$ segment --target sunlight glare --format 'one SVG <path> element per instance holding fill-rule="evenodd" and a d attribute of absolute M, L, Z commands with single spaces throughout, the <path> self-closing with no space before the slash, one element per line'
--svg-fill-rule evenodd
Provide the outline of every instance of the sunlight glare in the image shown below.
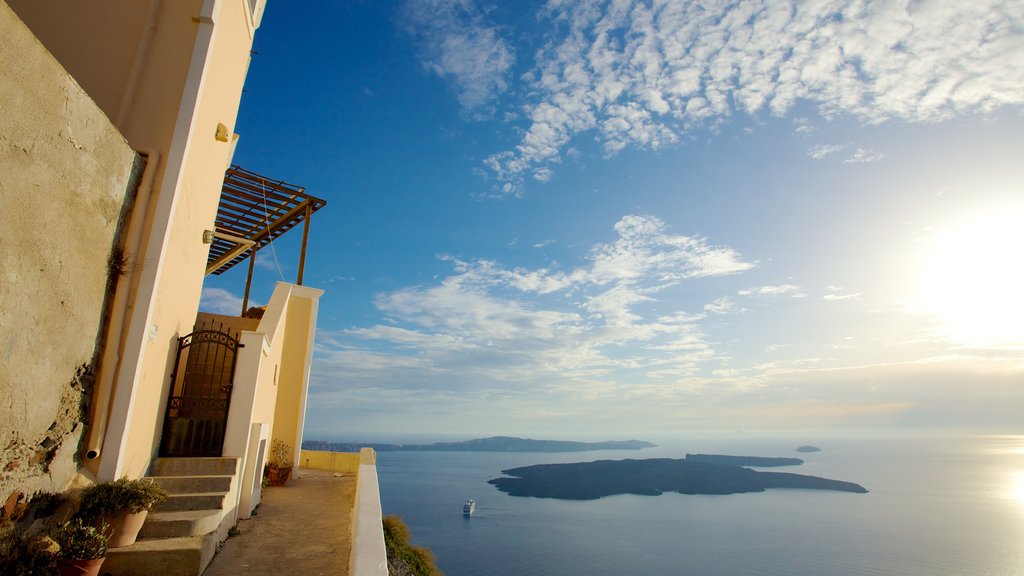
<path fill-rule="evenodd" d="M 1017 501 L 1019 504 L 1024 505 L 1024 471 L 1019 471 L 1015 476 L 1011 489 L 1011 498 Z"/>
<path fill-rule="evenodd" d="M 915 308 L 936 318 L 943 336 L 963 345 L 985 347 L 1024 346 L 1024 205 L 1003 208 L 969 218 L 936 233 L 932 238 L 923 263 Z"/>

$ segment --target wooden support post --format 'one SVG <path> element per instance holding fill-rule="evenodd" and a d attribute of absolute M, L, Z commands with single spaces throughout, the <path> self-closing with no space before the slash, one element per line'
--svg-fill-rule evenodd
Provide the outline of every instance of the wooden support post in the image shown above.
<path fill-rule="evenodd" d="M 257 251 L 255 244 L 251 249 L 249 266 L 243 300 L 242 311 L 242 315 L 243 317 L 248 308 L 248 306 L 250 291 Z"/>
<path fill-rule="evenodd" d="M 312 207 L 308 200 L 306 202 L 304 220 L 303 235 L 302 239 L 299 264 L 296 284 L 301 286 L 303 281 L 304 265 L 306 254 L 309 226 L 312 213 Z"/>

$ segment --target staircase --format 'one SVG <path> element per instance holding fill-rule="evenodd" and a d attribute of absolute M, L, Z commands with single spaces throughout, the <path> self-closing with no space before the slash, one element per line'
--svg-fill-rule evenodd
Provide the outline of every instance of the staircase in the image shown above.
<path fill-rule="evenodd" d="M 199 576 L 212 559 L 219 543 L 226 538 L 234 513 L 226 514 L 225 506 L 237 492 L 237 458 L 159 458 L 152 464 L 150 477 L 169 493 L 167 500 L 150 512 L 135 544 L 122 548 L 110 549 L 100 572 L 114 576 L 147 576 L 157 574 L 169 576 Z"/>

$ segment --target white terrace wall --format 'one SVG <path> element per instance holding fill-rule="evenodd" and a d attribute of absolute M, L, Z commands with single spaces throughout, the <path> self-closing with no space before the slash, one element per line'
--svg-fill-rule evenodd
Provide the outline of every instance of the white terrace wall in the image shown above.
<path fill-rule="evenodd" d="M 37 491 L 61 491 L 78 469 L 74 458 L 83 432 L 85 413 L 108 290 L 108 259 L 117 239 L 119 227 L 136 190 L 141 161 L 104 114 L 4 2 L 0 4 L 0 146 L 0 404 L 0 505 L 15 491 L 30 495 Z"/>

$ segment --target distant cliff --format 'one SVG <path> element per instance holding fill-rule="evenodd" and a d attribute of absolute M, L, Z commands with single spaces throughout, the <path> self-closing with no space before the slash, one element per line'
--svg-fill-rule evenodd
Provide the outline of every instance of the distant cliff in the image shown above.
<path fill-rule="evenodd" d="M 593 442 L 577 442 L 573 441 L 525 439 L 516 437 L 498 436 L 457 442 L 441 442 L 430 444 L 402 444 L 348 443 L 317 441 L 303 441 L 302 448 L 308 450 L 343 452 L 357 452 L 363 447 L 370 447 L 377 451 L 468 451 L 491 452 L 575 452 L 605 450 L 637 450 L 657 446 L 653 443 L 636 440 Z"/>
<path fill-rule="evenodd" d="M 769 467 L 802 465 L 805 462 L 799 458 L 782 458 L 772 457 L 738 456 L 706 454 L 686 454 L 686 460 L 692 461 L 740 466 Z"/>
<path fill-rule="evenodd" d="M 513 496 L 585 500 L 618 494 L 659 495 L 664 492 L 678 492 L 684 494 L 727 494 L 763 491 L 770 488 L 794 488 L 866 493 L 866 489 L 855 483 L 787 473 L 760 472 L 739 466 L 678 459 L 657 458 L 640 460 L 604 460 L 581 463 L 537 465 L 504 470 L 503 474 L 510 476 L 488 480 L 499 489 Z"/>

